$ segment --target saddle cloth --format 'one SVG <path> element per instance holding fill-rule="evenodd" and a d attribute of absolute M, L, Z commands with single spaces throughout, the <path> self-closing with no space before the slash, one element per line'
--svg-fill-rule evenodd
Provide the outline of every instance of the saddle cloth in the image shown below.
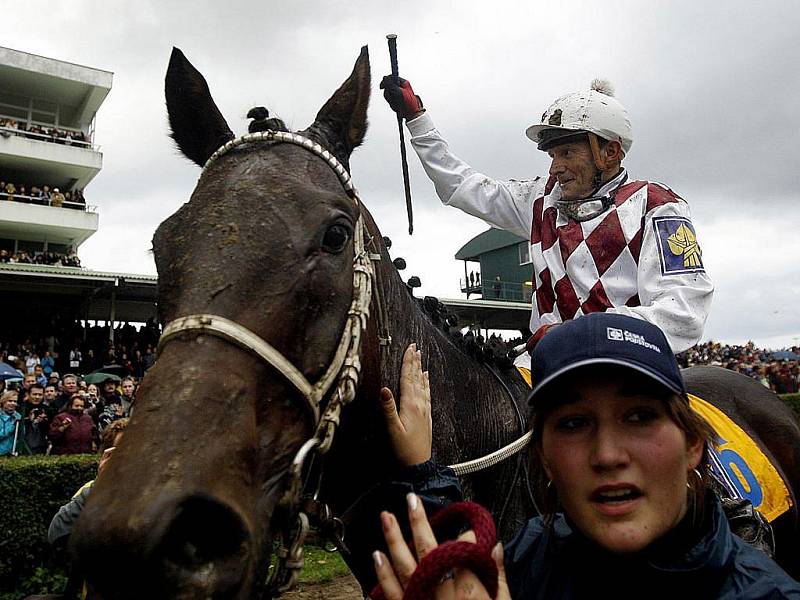
<path fill-rule="evenodd" d="M 716 446 L 709 452 L 711 473 L 730 498 L 749 500 L 753 506 L 771 522 L 789 510 L 793 506 L 791 495 L 786 484 L 775 467 L 751 437 L 729 417 L 710 403 L 696 396 L 688 394 L 691 408 L 705 419 L 714 429 L 718 437 Z M 531 387 L 531 377 L 530 370 L 522 367 L 516 367 L 526 382 Z"/>

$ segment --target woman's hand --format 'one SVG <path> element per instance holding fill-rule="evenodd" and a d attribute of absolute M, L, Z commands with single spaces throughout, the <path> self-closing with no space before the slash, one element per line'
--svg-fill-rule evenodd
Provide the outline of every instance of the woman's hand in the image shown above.
<path fill-rule="evenodd" d="M 97 474 L 98 478 L 103 471 L 115 448 L 113 446 L 106 449 L 101 456 L 99 461 Z"/>
<path fill-rule="evenodd" d="M 391 445 L 398 460 L 403 466 L 411 466 L 425 462 L 431 458 L 432 436 L 431 403 L 428 373 L 422 371 L 421 352 L 417 350 L 416 344 L 411 344 L 405 351 L 402 362 L 400 378 L 400 407 L 399 414 L 393 393 L 385 386 L 381 391 L 381 400 Z"/>
<path fill-rule="evenodd" d="M 385 538 L 391 557 L 391 561 L 381 551 L 375 551 L 373 555 L 378 582 L 381 586 L 386 600 L 402 600 L 406 587 L 420 560 L 437 547 L 438 543 L 428 522 L 422 503 L 415 494 L 409 494 L 407 498 L 408 502 L 408 510 L 416 556 L 404 539 L 396 518 L 391 513 L 385 512 L 381 513 L 381 522 Z M 479 579 L 473 572 L 463 569 L 455 569 L 451 576 L 445 577 L 437 587 L 434 597 L 438 600 L 448 600 L 458 598 L 466 598 L 478 600 L 489 600 L 488 593 Z M 492 556 L 498 568 L 498 592 L 495 600 L 510 600 L 511 596 L 508 588 L 504 569 L 502 544 L 498 543 L 492 552 Z M 458 541 L 476 542 L 473 531 L 467 531 L 458 537 Z"/>

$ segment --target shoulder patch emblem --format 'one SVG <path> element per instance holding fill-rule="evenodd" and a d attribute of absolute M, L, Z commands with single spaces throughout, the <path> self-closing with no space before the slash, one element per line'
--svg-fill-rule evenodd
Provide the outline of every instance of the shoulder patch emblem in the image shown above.
<path fill-rule="evenodd" d="M 662 275 L 704 272 L 704 267 L 702 261 L 702 252 L 696 238 L 696 235 L 690 220 L 682 217 L 658 217 L 653 220 L 658 244 L 662 271 Z"/>

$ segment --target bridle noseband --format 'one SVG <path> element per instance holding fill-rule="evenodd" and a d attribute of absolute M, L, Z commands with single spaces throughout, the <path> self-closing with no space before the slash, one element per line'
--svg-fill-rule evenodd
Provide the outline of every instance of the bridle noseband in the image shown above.
<path fill-rule="evenodd" d="M 281 531 L 277 562 L 267 582 L 266 594 L 277 595 L 293 587 L 303 565 L 302 545 L 308 528 L 308 517 L 298 508 L 303 485 L 302 476 L 303 468 L 312 453 L 325 454 L 331 446 L 343 407 L 354 399 L 361 375 L 361 337 L 367 326 L 375 278 L 374 261 L 380 260 L 380 253 L 366 251 L 366 231 L 360 198 L 348 172 L 336 157 L 317 143 L 297 133 L 268 130 L 242 136 L 226 143 L 211 155 L 203 167 L 201 178 L 220 157 L 245 144 L 264 143 L 288 143 L 302 147 L 324 160 L 332 169 L 359 212 L 354 231 L 353 294 L 346 323 L 332 360 L 322 377 L 312 384 L 282 353 L 252 331 L 227 318 L 212 314 L 194 314 L 177 318 L 164 327 L 158 346 L 159 353 L 168 341 L 187 334 L 212 335 L 238 346 L 260 358 L 287 380 L 301 395 L 313 420 L 316 433 L 299 449 L 290 469 L 290 483 L 278 505 L 293 516 L 294 525 Z M 379 326 L 383 340 L 390 340 L 383 321 Z M 379 310 L 379 320 L 384 321 L 384 311 Z M 329 394 L 335 382 L 335 390 Z"/>

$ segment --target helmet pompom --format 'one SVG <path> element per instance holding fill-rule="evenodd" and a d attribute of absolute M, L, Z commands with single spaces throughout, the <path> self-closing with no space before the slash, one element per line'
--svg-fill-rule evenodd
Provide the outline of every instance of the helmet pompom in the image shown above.
<path fill-rule="evenodd" d="M 596 78 L 592 80 L 591 85 L 591 89 L 605 95 L 613 97 L 614 95 L 614 87 L 608 80 Z"/>

